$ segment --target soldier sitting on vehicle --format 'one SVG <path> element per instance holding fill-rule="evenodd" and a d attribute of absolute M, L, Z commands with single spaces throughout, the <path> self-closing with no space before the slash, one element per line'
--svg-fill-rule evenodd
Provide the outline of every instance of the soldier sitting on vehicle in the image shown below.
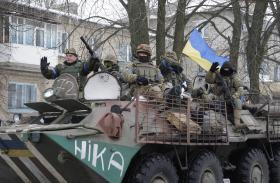
<path fill-rule="evenodd" d="M 222 66 L 219 72 L 218 73 L 218 69 L 219 63 L 216 62 L 212 64 L 212 65 L 206 76 L 206 82 L 210 83 L 211 84 L 216 84 L 213 88 L 213 93 L 221 99 L 225 100 L 230 107 L 233 111 L 233 115 L 234 119 L 230 121 L 233 121 L 236 128 L 241 128 L 245 127 L 243 123 L 242 125 L 240 121 L 242 107 L 242 103 L 240 99 L 243 90 L 243 86 L 240 81 L 237 77 L 235 68 L 232 66 L 231 62 L 225 62 Z"/>
<path fill-rule="evenodd" d="M 104 71 L 108 72 L 113 75 L 120 81 L 121 77 L 120 70 L 119 72 L 119 67 L 118 65 L 116 56 L 111 54 L 109 54 L 103 59 Z"/>
<path fill-rule="evenodd" d="M 47 57 L 42 57 L 41 60 L 40 66 L 42 75 L 46 78 L 49 79 L 54 79 L 61 75 L 61 74 L 66 73 L 70 74 L 76 78 L 78 82 L 80 90 L 81 91 L 86 81 L 87 75 L 92 71 L 98 71 L 98 70 L 100 63 L 98 58 L 96 57 L 90 57 L 90 58 L 87 62 L 83 62 L 78 59 L 78 56 L 75 49 L 73 48 L 69 48 L 71 49 L 66 49 L 65 55 L 65 60 L 62 64 L 58 64 L 53 68 L 48 66 L 51 64 L 47 62 Z"/>
<path fill-rule="evenodd" d="M 165 87 L 164 88 L 167 93 L 174 87 L 178 87 L 179 88 L 184 87 L 183 83 L 185 82 L 187 87 L 186 86 L 185 91 L 187 91 L 190 93 L 191 93 L 192 87 L 191 81 L 189 80 L 183 72 L 183 69 L 180 64 L 176 54 L 174 51 L 167 51 L 165 55 L 165 56 L 162 57 L 162 60 L 160 64 L 159 63 L 159 68 L 164 78 Z M 181 94 L 180 92 L 179 96 Z"/>
<path fill-rule="evenodd" d="M 151 97 L 159 98 L 162 97 L 161 92 L 161 88 L 159 87 L 159 83 L 161 83 L 163 78 L 162 77 L 158 68 L 152 64 L 151 57 L 151 49 L 149 45 L 145 44 L 141 44 L 137 46 L 136 52 L 137 56 L 136 60 L 134 60 L 132 65 L 128 66 L 123 74 L 124 83 L 125 82 L 126 82 L 130 84 L 130 94 L 129 98 L 136 94 L 136 90 L 139 94 L 144 95 L 148 95 Z"/>

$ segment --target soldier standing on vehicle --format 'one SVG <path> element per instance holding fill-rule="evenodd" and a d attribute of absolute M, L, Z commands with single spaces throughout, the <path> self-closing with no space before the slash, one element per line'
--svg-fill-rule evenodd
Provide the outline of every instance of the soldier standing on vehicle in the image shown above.
<path fill-rule="evenodd" d="M 90 58 L 87 62 L 83 62 L 78 59 L 78 56 L 75 49 L 73 48 L 69 48 L 71 49 L 66 49 L 65 56 L 65 61 L 61 64 L 57 64 L 54 68 L 49 66 L 50 62 L 49 64 L 46 57 L 42 57 L 41 60 L 40 66 L 42 75 L 46 78 L 49 79 L 54 79 L 61 75 L 61 74 L 66 73 L 70 74 L 76 78 L 77 78 L 78 83 L 81 91 L 85 83 L 87 75 L 92 71 L 98 71 L 98 70 L 100 63 L 98 58 L 96 57 L 90 57 Z"/>
<path fill-rule="evenodd" d="M 164 90 L 168 90 L 167 92 L 172 91 L 181 91 L 180 87 L 181 88 L 187 86 L 184 90 L 190 93 L 191 93 L 192 89 L 192 85 L 191 82 L 186 76 L 183 72 L 183 69 L 179 61 L 175 52 L 173 51 L 167 51 L 165 55 L 162 58 L 162 60 L 159 66 L 160 71 L 164 78 L 165 85 L 164 86 Z M 179 89 L 175 90 L 170 90 L 170 89 L 174 87 L 176 87 Z M 178 93 L 173 93 L 173 95 L 179 95 L 182 93 L 180 92 Z"/>
<path fill-rule="evenodd" d="M 206 76 L 206 82 L 210 83 L 211 84 L 216 84 L 213 88 L 213 93 L 217 96 L 219 96 L 227 102 L 227 105 L 229 102 L 231 107 L 233 110 L 233 115 L 234 119 L 233 121 L 236 128 L 243 128 L 245 124 L 241 124 L 240 120 L 242 107 L 242 103 L 240 98 L 242 94 L 243 88 L 243 86 L 240 81 L 237 77 L 235 68 L 234 68 L 230 62 L 225 62 L 222 66 L 219 72 L 218 73 L 218 69 L 219 63 L 216 62 L 212 64 L 212 65 Z"/>
<path fill-rule="evenodd" d="M 151 60 L 151 49 L 149 45 L 145 44 L 141 44 L 137 46 L 136 53 L 136 60 L 133 61 L 133 64 L 127 67 L 125 72 L 124 72 L 123 76 L 124 81 L 130 84 L 130 97 L 132 97 L 135 93 L 137 91 L 141 94 L 146 94 L 155 97 L 161 97 L 160 92 L 161 94 L 161 90 L 159 86 L 163 79 L 161 74 L 159 70 L 156 66 L 154 66 Z"/>

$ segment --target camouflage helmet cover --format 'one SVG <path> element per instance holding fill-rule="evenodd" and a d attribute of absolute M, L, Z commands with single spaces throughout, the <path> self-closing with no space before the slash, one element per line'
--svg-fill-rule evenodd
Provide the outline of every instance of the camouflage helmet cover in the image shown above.
<path fill-rule="evenodd" d="M 105 57 L 103 60 L 103 62 L 108 62 L 109 61 L 113 63 L 113 64 L 117 64 L 117 60 L 116 56 L 112 54 L 109 54 L 106 56 Z"/>
<path fill-rule="evenodd" d="M 178 63 L 178 59 L 177 54 L 173 51 L 167 51 L 165 55 L 165 59 L 166 57 L 169 61 L 173 62 Z"/>
<path fill-rule="evenodd" d="M 70 48 L 65 50 L 65 54 L 72 54 L 76 56 L 78 56 L 76 50 L 74 48 Z"/>
<path fill-rule="evenodd" d="M 139 44 L 137 47 L 136 52 L 137 54 L 141 52 L 142 53 L 148 53 L 146 54 L 151 55 L 151 51 L 152 53 L 150 46 L 147 44 Z"/>

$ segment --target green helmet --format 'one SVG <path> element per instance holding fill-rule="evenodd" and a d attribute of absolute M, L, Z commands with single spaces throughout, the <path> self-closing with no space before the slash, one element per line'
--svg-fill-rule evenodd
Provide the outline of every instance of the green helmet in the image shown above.
<path fill-rule="evenodd" d="M 78 56 L 76 50 L 74 48 L 70 48 L 65 50 L 65 54 L 72 54 L 76 56 Z"/>
<path fill-rule="evenodd" d="M 112 62 L 113 64 L 117 64 L 117 60 L 116 56 L 112 54 L 109 54 L 106 56 L 105 57 L 103 60 L 104 64 L 106 62 Z"/>

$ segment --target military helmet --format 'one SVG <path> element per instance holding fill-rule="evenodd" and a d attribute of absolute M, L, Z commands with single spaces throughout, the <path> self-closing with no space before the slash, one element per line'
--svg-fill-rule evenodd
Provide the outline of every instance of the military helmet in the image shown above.
<path fill-rule="evenodd" d="M 165 59 L 166 58 L 172 62 L 178 63 L 178 59 L 177 54 L 173 51 L 167 51 L 165 55 Z"/>
<path fill-rule="evenodd" d="M 220 70 L 221 75 L 225 76 L 229 76 L 233 74 L 236 70 L 235 69 L 231 63 L 232 62 L 225 62 L 222 66 Z"/>
<path fill-rule="evenodd" d="M 150 46 L 147 44 L 139 44 L 137 47 L 136 52 L 137 54 L 141 52 L 142 53 L 148 53 L 146 54 L 151 55 L 151 51 L 152 53 Z"/>
<path fill-rule="evenodd" d="M 65 50 L 65 54 L 72 54 L 76 56 L 78 56 L 76 50 L 74 48 L 70 48 Z"/>
<path fill-rule="evenodd" d="M 104 62 L 109 62 L 107 61 L 114 63 L 112 64 L 117 64 L 117 60 L 116 56 L 112 54 L 108 54 L 107 57 L 106 55 L 103 61 Z"/>

